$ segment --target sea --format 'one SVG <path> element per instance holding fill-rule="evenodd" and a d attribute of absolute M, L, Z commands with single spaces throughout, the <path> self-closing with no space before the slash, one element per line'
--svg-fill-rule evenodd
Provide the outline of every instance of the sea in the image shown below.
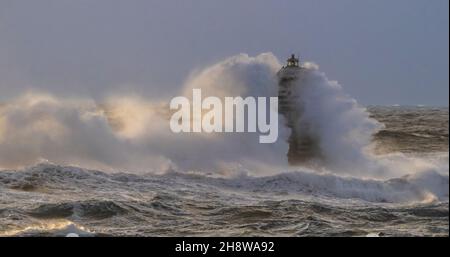
<path fill-rule="evenodd" d="M 370 106 L 366 108 L 372 117 L 385 126 L 373 136 L 374 154 L 386 161 L 401 158 L 410 162 L 425 163 L 430 167 L 421 172 L 386 178 L 368 178 L 357 176 L 334 174 L 299 166 L 285 171 L 279 170 L 269 175 L 257 175 L 245 173 L 226 176 L 214 172 L 178 171 L 174 170 L 156 174 L 151 172 L 131 173 L 126 170 L 112 172 L 46 162 L 17 169 L 0 170 L 0 236 L 144 236 L 148 237 L 169 236 L 344 236 L 366 237 L 399 236 L 449 236 L 449 152 L 448 139 L 449 107 L 403 106 Z"/>

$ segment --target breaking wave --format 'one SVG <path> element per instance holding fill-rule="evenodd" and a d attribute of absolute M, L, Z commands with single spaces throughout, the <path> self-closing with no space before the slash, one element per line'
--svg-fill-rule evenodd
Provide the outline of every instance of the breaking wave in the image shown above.
<path fill-rule="evenodd" d="M 369 202 L 394 203 L 448 201 L 449 176 L 441 171 L 429 170 L 396 178 L 381 180 L 339 176 L 330 173 L 307 170 L 291 171 L 269 176 L 254 176 L 246 174 L 239 174 L 225 177 L 212 173 L 208 175 L 202 172 L 183 172 L 171 171 L 164 174 L 150 174 L 139 175 L 123 173 L 109 173 L 73 167 L 66 167 L 45 163 L 18 171 L 1 171 L 0 176 L 0 185 L 13 190 L 32 191 L 51 193 L 79 188 L 87 190 L 92 190 L 98 188 L 123 188 L 127 185 L 131 186 L 146 187 L 151 191 L 160 183 L 179 181 L 195 186 L 199 184 L 219 188 L 250 193 L 263 193 L 280 195 L 301 194 L 299 195 L 361 200 Z M 96 215 L 100 217 L 127 212 L 126 207 L 117 204 L 117 202 L 89 200 L 90 201 L 59 202 L 55 204 L 46 204 L 30 210 L 29 214 L 37 217 L 62 218 L 73 215 L 84 216 Z"/>

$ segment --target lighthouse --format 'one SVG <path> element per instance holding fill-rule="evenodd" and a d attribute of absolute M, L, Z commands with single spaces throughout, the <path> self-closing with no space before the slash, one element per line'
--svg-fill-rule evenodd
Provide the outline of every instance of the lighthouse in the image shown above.
<path fill-rule="evenodd" d="M 279 84 L 278 94 L 279 100 L 279 110 L 280 114 L 287 116 L 293 114 L 294 108 L 293 104 L 294 104 L 296 96 L 295 88 L 302 69 L 299 64 L 299 58 L 296 58 L 294 54 L 292 54 L 291 57 L 287 60 L 287 64 L 281 68 L 281 70 L 277 73 Z"/>
<path fill-rule="evenodd" d="M 299 67 L 299 59 L 294 56 L 296 55 L 292 54 L 290 58 L 287 60 L 287 64 L 286 67 Z"/>
<path fill-rule="evenodd" d="M 293 53 L 287 60 L 285 65 L 277 72 L 278 83 L 279 113 L 285 118 L 286 126 L 291 129 L 291 133 L 288 139 L 289 147 L 288 155 L 287 153 L 289 163 L 293 165 L 301 164 L 305 164 L 314 160 L 315 159 L 320 158 L 320 153 L 317 139 L 314 135 L 312 129 L 306 120 L 302 119 L 302 115 L 304 111 L 305 105 L 301 98 L 302 90 L 302 78 L 308 70 L 301 65 L 299 58 L 298 59 Z"/>

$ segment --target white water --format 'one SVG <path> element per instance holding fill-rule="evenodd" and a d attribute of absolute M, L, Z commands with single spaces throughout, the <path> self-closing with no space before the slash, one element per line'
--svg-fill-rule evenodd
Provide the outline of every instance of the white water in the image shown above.
<path fill-rule="evenodd" d="M 313 125 L 313 129 L 320 140 L 320 146 L 327 160 L 314 170 L 288 166 L 286 155 L 288 148 L 286 140 L 290 130 L 281 126 L 279 140 L 274 144 L 259 144 L 257 133 L 210 134 L 206 133 L 174 134 L 169 129 L 168 99 L 148 100 L 140 97 L 110 94 L 103 102 L 96 102 L 90 99 L 73 99 L 55 96 L 48 93 L 27 92 L 17 98 L 0 105 L 0 168 L 16 168 L 31 165 L 45 160 L 64 165 L 73 165 L 110 171 L 145 172 L 163 173 L 169 171 L 185 172 L 190 170 L 230 176 L 243 173 L 253 176 L 267 176 L 290 171 L 297 171 L 286 177 L 300 183 L 294 183 L 294 187 L 305 187 L 305 183 L 319 190 L 331 190 L 336 195 L 374 195 L 361 197 L 367 199 L 391 196 L 393 200 L 415 198 L 419 200 L 448 198 L 448 169 L 424 159 L 401 155 L 374 156 L 370 151 L 371 136 L 382 126 L 368 117 L 368 113 L 353 99 L 345 94 L 341 86 L 327 79 L 314 64 L 308 63 L 301 84 L 302 103 L 305 109 L 303 118 Z M 201 88 L 203 96 L 277 96 L 277 84 L 275 75 L 282 65 L 270 52 L 253 57 L 243 54 L 231 57 L 212 66 L 192 73 L 180 91 L 180 95 L 190 95 L 193 88 Z M 364 182 L 368 178 L 386 180 L 402 177 L 414 186 L 406 190 L 400 186 L 384 186 L 386 182 Z M 350 175 L 357 181 L 343 177 Z"/>

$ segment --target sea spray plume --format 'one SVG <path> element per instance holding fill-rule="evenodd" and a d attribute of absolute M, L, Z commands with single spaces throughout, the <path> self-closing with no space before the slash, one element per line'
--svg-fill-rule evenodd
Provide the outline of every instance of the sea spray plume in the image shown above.
<path fill-rule="evenodd" d="M 171 132 L 169 126 L 168 99 L 149 100 L 140 97 L 107 92 L 110 96 L 103 101 L 99 102 L 86 98 L 72 99 L 44 93 L 30 92 L 4 103 L 0 108 L 0 166 L 10 168 L 31 165 L 43 159 L 60 164 L 107 170 L 146 171 L 164 171 L 170 169 L 227 172 L 234 170 L 255 171 L 261 174 L 278 169 L 286 163 L 285 154 L 287 150 L 282 128 L 277 143 L 268 145 L 259 144 L 257 133 L 231 133 L 227 134 L 203 133 L 177 135 Z M 251 57 L 242 54 L 227 59 L 193 74 L 183 87 L 183 93 L 193 87 L 200 88 L 210 95 L 247 96 L 276 96 L 276 83 L 274 76 L 279 66 L 277 59 L 271 54 L 263 54 L 256 57 Z"/>
<path fill-rule="evenodd" d="M 0 109 L 0 167 L 11 168 L 31 165 L 44 159 L 60 164 L 70 164 L 107 170 L 114 170 L 141 167 L 153 167 L 162 164 L 157 161 L 158 157 L 141 150 L 134 144 L 122 138 L 122 134 L 112 126 L 104 112 L 95 101 L 88 99 L 82 99 L 60 98 L 46 93 L 29 92 L 4 104 Z"/>
<path fill-rule="evenodd" d="M 175 133 L 198 133 L 202 132 L 211 133 L 224 133 L 247 132 L 260 132 L 259 143 L 274 143 L 278 137 L 278 97 L 272 97 L 230 97 L 220 98 L 211 96 L 203 99 L 201 93 L 201 89 L 193 89 L 192 101 L 185 97 L 181 96 L 173 98 L 170 102 L 170 111 L 175 110 L 170 119 L 170 129 Z M 223 119 L 224 112 L 227 118 Z M 269 106 L 266 105 L 269 98 Z M 233 117 L 241 117 L 238 119 Z M 269 121 L 266 117 L 269 116 Z"/>
<path fill-rule="evenodd" d="M 108 159 L 108 152 L 112 150 L 105 139 L 108 135 L 107 123 L 93 122 L 88 126 L 84 126 L 99 117 L 95 111 L 95 103 L 83 100 L 68 100 L 62 101 L 48 94 L 29 92 L 3 105 L 0 111 L 0 133 L 0 165 L 4 167 L 28 165 L 42 158 L 68 162 L 74 161 L 79 155 L 94 156 L 93 160 Z M 108 149 L 100 153 L 93 151 L 95 147 Z M 96 135 L 89 139 L 88 135 Z M 86 135 L 82 134 L 88 131 Z"/>
<path fill-rule="evenodd" d="M 265 97 L 276 96 L 276 79 L 275 75 L 280 66 L 279 62 L 273 54 L 269 53 L 264 53 L 254 57 L 250 57 L 245 54 L 240 54 L 226 59 L 213 65 L 192 73 L 183 88 L 183 95 L 190 98 L 194 89 L 201 89 L 202 97 L 214 96 L 219 98 L 239 96 L 244 98 L 248 96 L 259 97 Z M 208 163 L 212 160 L 224 164 L 225 169 L 230 169 L 229 164 L 242 167 L 246 167 L 251 166 L 262 172 L 272 166 L 283 166 L 287 163 L 285 155 L 287 148 L 284 137 L 287 132 L 285 128 L 280 128 L 278 141 L 270 145 L 264 145 L 259 143 L 259 135 L 256 133 L 229 133 L 225 134 L 207 133 L 198 133 L 190 135 L 179 135 L 187 140 L 197 137 L 197 142 L 203 142 L 201 138 L 208 138 L 207 145 L 196 145 L 195 148 L 200 154 L 200 158 L 188 150 L 183 154 L 193 157 L 189 160 L 196 162 Z M 224 116 L 224 120 L 231 119 L 240 119 L 241 117 Z M 233 124 L 233 122 L 225 122 L 222 124 Z M 200 122 L 200 120 L 195 120 L 192 122 Z"/>
<path fill-rule="evenodd" d="M 295 121 L 291 135 L 313 139 L 305 144 L 307 149 L 301 153 L 307 153 L 306 158 L 301 159 L 300 165 L 307 166 L 312 166 L 314 170 L 318 170 L 361 177 L 382 179 L 426 172 L 437 172 L 443 169 L 425 160 L 409 157 L 399 153 L 395 155 L 377 155 L 373 153 L 373 135 L 385 126 L 374 119 L 370 118 L 368 111 L 357 103 L 357 101 L 346 94 L 341 86 L 335 81 L 330 81 L 316 64 L 307 62 L 302 65 L 301 69 L 288 70 L 288 73 L 294 70 L 295 74 L 287 74 L 289 79 L 284 81 L 282 76 L 279 84 L 284 83 L 292 89 L 289 110 Z M 448 166 L 448 154 L 445 161 Z M 278 77 L 285 75 L 279 73 Z M 290 149 L 293 143 L 290 141 Z"/>
<path fill-rule="evenodd" d="M 253 171 L 262 174 L 276 170 L 287 164 L 285 155 L 287 148 L 284 136 L 287 132 L 285 128 L 280 128 L 278 141 L 273 144 L 267 145 L 259 144 L 259 134 L 252 133 L 172 133 L 169 127 L 170 112 L 168 105 L 161 107 L 165 116 L 163 121 L 146 118 L 132 110 L 136 109 L 131 105 L 131 101 L 123 101 L 121 96 L 117 96 L 106 107 L 106 114 L 119 130 L 119 135 L 125 135 L 126 140 L 134 143 L 144 151 L 150 151 L 166 158 L 171 161 L 173 168 L 183 170 L 198 170 L 211 172 L 230 173 L 237 171 Z M 253 57 L 243 54 L 228 58 L 211 66 L 204 68 L 192 73 L 182 88 L 182 94 L 189 99 L 192 97 L 192 89 L 201 89 L 202 97 L 214 96 L 219 98 L 233 96 L 247 97 L 245 96 L 263 97 L 276 96 L 276 82 L 275 75 L 280 66 L 276 58 L 270 52 Z M 148 126 L 161 126 L 161 129 L 139 129 L 142 120 L 148 120 Z M 130 113 L 133 121 L 139 121 L 137 126 L 129 126 Z M 122 103 L 129 105 L 128 111 L 123 111 Z M 224 119 L 237 119 L 242 117 L 224 117 Z M 127 133 L 142 131 L 145 133 Z M 149 104 L 140 103 L 143 107 Z M 159 119 L 162 115 L 157 115 Z"/>
<path fill-rule="evenodd" d="M 183 89 L 184 95 L 188 96 L 192 94 L 192 89 L 201 87 L 203 96 L 215 96 L 221 98 L 229 96 L 277 96 L 276 77 L 276 72 L 280 69 L 281 65 L 275 56 L 271 53 L 263 53 L 255 57 L 251 57 L 246 54 L 241 54 L 230 57 L 222 61 L 204 69 L 195 71 L 191 74 Z"/>
<path fill-rule="evenodd" d="M 309 135 L 316 140 L 316 146 L 319 150 L 318 156 L 324 165 L 334 170 L 340 170 L 351 174 L 361 173 L 360 169 L 365 169 L 373 164 L 368 149 L 371 143 L 372 135 L 383 126 L 375 120 L 370 118 L 368 113 L 363 107 L 359 106 L 356 100 L 344 93 L 342 87 L 335 81 L 328 80 L 324 73 L 319 71 L 318 66 L 312 63 L 305 63 L 298 76 L 295 88 L 297 97 L 295 100 L 295 104 L 301 114 L 297 121 L 299 122 L 298 128 L 300 129 L 299 134 L 305 134 Z"/>

